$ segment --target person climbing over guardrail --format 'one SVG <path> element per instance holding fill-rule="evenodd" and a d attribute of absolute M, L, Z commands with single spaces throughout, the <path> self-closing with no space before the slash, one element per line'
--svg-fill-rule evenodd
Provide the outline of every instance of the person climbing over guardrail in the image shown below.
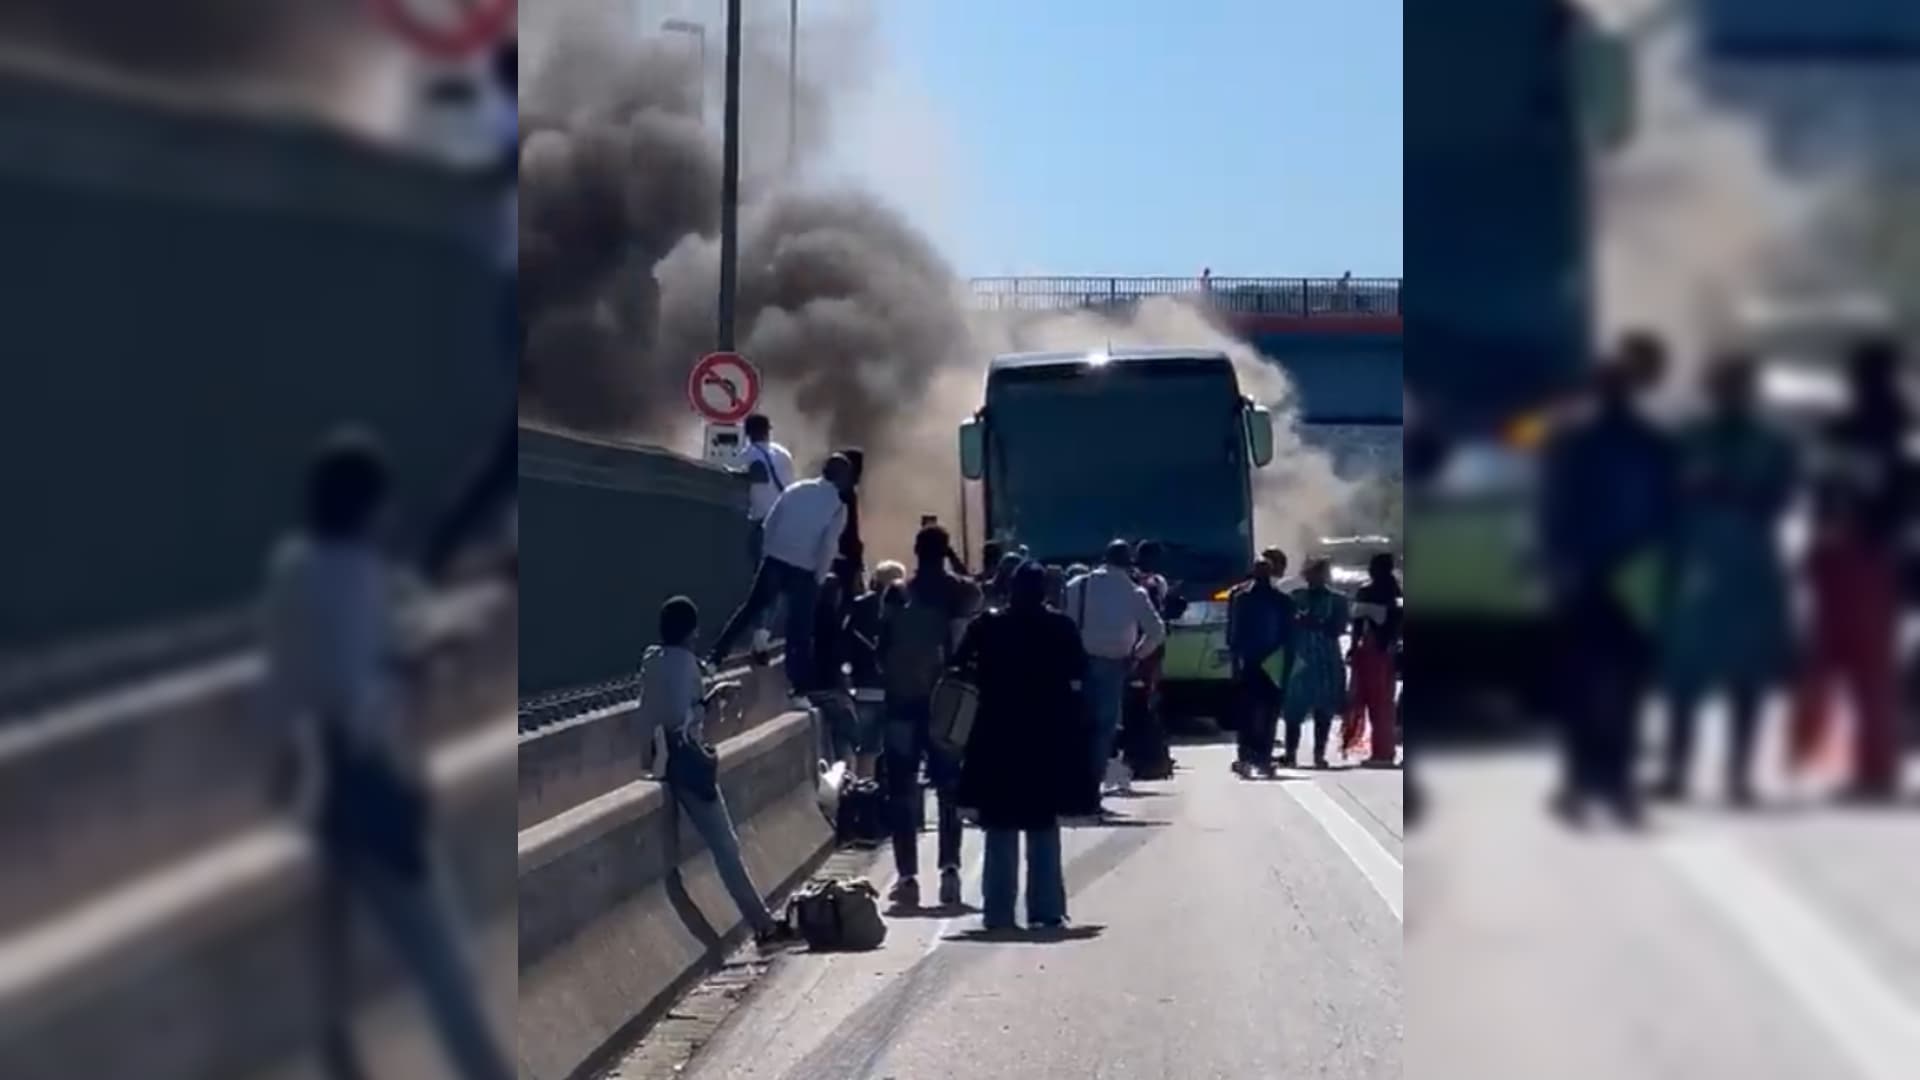
<path fill-rule="evenodd" d="M 431 801 L 418 749 L 403 738 L 399 680 L 406 662 L 398 568 L 382 549 L 381 534 L 393 484 L 385 453 L 371 436 L 344 431 L 325 442 L 308 470 L 304 527 L 275 550 L 268 576 L 263 614 L 268 670 L 268 714 L 288 725 L 288 796 L 311 824 L 322 860 L 322 921 L 318 953 L 325 1002 L 321 1052 L 331 1076 L 364 1076 L 350 1033 L 349 981 L 345 966 L 349 902 L 364 904 L 420 984 L 448 1054 L 462 1075 L 473 1080 L 506 1080 L 514 1074 L 481 1006 L 461 929 L 444 898 L 444 877 L 431 848 Z"/>

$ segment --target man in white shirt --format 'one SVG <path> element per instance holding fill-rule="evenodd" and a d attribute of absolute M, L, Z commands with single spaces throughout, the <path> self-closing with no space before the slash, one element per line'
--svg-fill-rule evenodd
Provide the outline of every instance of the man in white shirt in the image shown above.
<path fill-rule="evenodd" d="M 747 440 L 728 467 L 749 477 L 748 534 L 749 566 L 757 570 L 763 554 L 764 520 L 778 497 L 794 481 L 795 473 L 792 456 L 786 448 L 771 439 L 772 426 L 769 417 L 755 412 L 743 424 Z M 776 612 L 772 607 L 761 613 L 754 627 L 753 649 L 758 661 L 763 663 L 770 644 L 770 627 Z"/>
<path fill-rule="evenodd" d="M 847 516 L 843 493 L 852 486 L 853 464 L 843 455 L 830 456 L 819 477 L 794 484 L 783 490 L 768 511 L 763 524 L 762 554 L 748 597 L 723 626 L 710 651 L 708 660 L 716 665 L 724 661 L 736 639 L 777 600 L 785 604 L 786 673 L 793 693 L 806 693 L 812 670 L 812 630 L 820 583 L 829 578 Z"/>
<path fill-rule="evenodd" d="M 772 424 L 767 416 L 757 413 L 748 417 L 744 425 L 747 441 L 729 466 L 733 471 L 746 474 L 750 481 L 748 515 L 750 526 L 750 561 L 756 568 L 763 553 L 762 540 L 765 519 L 781 493 L 792 484 L 794 477 L 793 459 L 788 450 L 771 439 Z"/>
<path fill-rule="evenodd" d="M 1112 756 L 1120 722 L 1127 681 L 1136 661 L 1156 652 L 1166 640 L 1166 627 L 1145 590 L 1136 585 L 1130 572 L 1131 547 L 1124 539 L 1109 544 L 1104 565 L 1067 583 L 1064 610 L 1077 624 L 1089 660 L 1083 691 L 1094 726 L 1094 775 L 1103 777 Z"/>

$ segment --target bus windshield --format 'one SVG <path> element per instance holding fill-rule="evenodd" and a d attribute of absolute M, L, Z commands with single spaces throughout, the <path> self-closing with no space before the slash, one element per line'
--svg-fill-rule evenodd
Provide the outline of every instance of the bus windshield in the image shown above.
<path fill-rule="evenodd" d="M 1238 390 L 1230 372 L 1142 372 L 1117 364 L 1072 375 L 999 379 L 989 392 L 988 512 L 994 534 L 1027 545 L 1037 557 L 1047 562 L 1096 561 L 1111 538 L 1158 539 L 1167 549 L 1165 572 L 1172 578 L 1196 581 L 1226 580 L 1241 572 L 1250 558 L 1251 528 L 1246 452 Z"/>

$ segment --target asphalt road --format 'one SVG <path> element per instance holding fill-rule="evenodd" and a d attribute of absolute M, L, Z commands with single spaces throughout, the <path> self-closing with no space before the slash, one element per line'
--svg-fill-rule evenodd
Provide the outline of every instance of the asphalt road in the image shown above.
<path fill-rule="evenodd" d="M 1875 812 L 1837 810 L 1823 799 L 1796 798 L 1768 768 L 1769 810 L 1740 816 L 1720 808 L 1710 784 L 1701 804 L 1660 810 L 1643 836 L 1606 828 L 1573 833 L 1549 821 L 1542 810 L 1556 774 L 1551 754 L 1539 750 L 1421 761 L 1432 810 L 1409 845 L 1407 1074 L 1418 1080 L 1549 1077 L 1583 1080 L 1632 1076 L 1656 1080 L 1891 1080 L 1920 1074 L 1920 805 Z M 1712 779 L 1712 760 L 1702 763 L 1701 780 Z"/>
<path fill-rule="evenodd" d="M 1401 781 L 1398 772 L 1295 772 L 1276 782 L 1242 782 L 1230 775 L 1231 746 L 1183 747 L 1180 773 L 1169 782 L 1140 785 L 1140 797 L 1113 802 L 1127 818 L 1115 825 L 1070 829 L 1065 841 L 1073 937 L 1049 942 L 980 940 L 978 912 L 937 912 L 893 919 L 885 948 L 868 954 L 782 956 L 684 1072 L 695 1080 L 858 1080 L 862 1078 L 1148 1078 L 1271 1077 L 1398 1078 L 1402 1073 Z M 978 904 L 980 840 L 970 831 L 966 846 L 967 899 Z M 882 856 L 872 874 L 877 885 L 890 884 L 891 858 Z M 924 837 L 923 864 L 933 865 L 931 834 Z"/>

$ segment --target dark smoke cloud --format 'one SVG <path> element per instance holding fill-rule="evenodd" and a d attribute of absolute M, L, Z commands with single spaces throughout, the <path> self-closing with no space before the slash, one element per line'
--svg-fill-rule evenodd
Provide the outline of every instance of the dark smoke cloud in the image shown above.
<path fill-rule="evenodd" d="M 681 393 L 687 367 L 714 343 L 718 280 L 719 148 L 712 127 L 697 122 L 701 83 L 689 49 L 659 40 L 626 48 L 577 32 L 555 41 L 529 84 L 522 178 L 522 291 L 530 333 L 522 407 L 551 422 L 575 429 L 673 441 L 686 419 Z M 895 211 L 863 192 L 784 187 L 785 124 L 746 124 L 736 332 L 738 345 L 762 370 L 771 389 L 769 408 L 786 428 L 805 436 L 794 449 L 806 460 L 837 446 L 856 445 L 884 454 L 893 438 L 890 417 L 922 405 L 937 371 L 969 360 L 969 329 L 956 298 L 958 282 L 929 242 Z M 784 47 L 755 36 L 745 51 L 744 114 L 785 116 Z M 831 84 L 803 85 L 801 149 L 810 159 L 825 142 Z M 815 60 L 828 73 L 844 73 L 845 65 Z M 772 97 L 779 108 L 753 108 Z"/>
<path fill-rule="evenodd" d="M 969 360 L 969 330 L 955 297 L 958 283 L 933 247 L 897 213 L 863 192 L 782 192 L 752 210 L 743 228 L 738 316 L 740 345 L 827 444 L 887 451 L 899 414 L 920 408 L 937 371 Z M 668 309 L 661 350 L 666 359 L 694 354 L 713 334 L 717 252 L 712 244 L 684 249 L 662 271 Z"/>
<path fill-rule="evenodd" d="M 807 170 L 831 143 L 834 101 L 854 86 L 874 38 L 859 5 L 804 27 L 798 175 L 785 170 L 785 29 L 747 26 L 743 71 L 743 186 L 736 343 L 765 374 L 765 410 L 804 467 L 847 445 L 869 451 L 862 524 L 876 555 L 902 557 L 921 513 L 962 516 L 955 427 L 979 404 L 986 359 L 1000 350 L 1134 345 L 1221 347 L 1233 355 L 1249 394 L 1281 407 L 1280 461 L 1260 478 L 1259 532 L 1294 548 L 1341 524 L 1355 485 L 1334 475 L 1327 455 L 1302 443 L 1293 423 L 1290 384 L 1273 364 L 1211 324 L 1201 312 L 1168 301 L 1116 320 L 1072 312 L 1010 322 L 969 312 L 961 284 L 928 240 L 897 210 L 862 190 L 813 183 Z M 684 40 L 615 46 L 622 36 L 584 23 L 530 34 L 541 41 L 523 99 L 522 292 L 531 338 L 523 366 L 522 411 L 558 427 L 690 448 L 695 426 L 683 401 L 689 365 L 714 344 L 718 271 L 719 124 L 697 122 L 702 78 Z M 719 91 L 709 71 L 708 120 L 718 119 Z"/>
<path fill-rule="evenodd" d="M 624 48 L 582 34 L 558 40 L 527 85 L 521 149 L 521 300 L 530 338 L 522 362 L 522 406 L 531 414 L 584 431 L 638 433 L 661 417 L 663 372 L 656 358 L 660 297 L 654 269 L 674 247 L 690 236 L 712 235 L 718 227 L 719 155 L 698 119 L 698 69 L 689 56 L 655 41 Z"/>

